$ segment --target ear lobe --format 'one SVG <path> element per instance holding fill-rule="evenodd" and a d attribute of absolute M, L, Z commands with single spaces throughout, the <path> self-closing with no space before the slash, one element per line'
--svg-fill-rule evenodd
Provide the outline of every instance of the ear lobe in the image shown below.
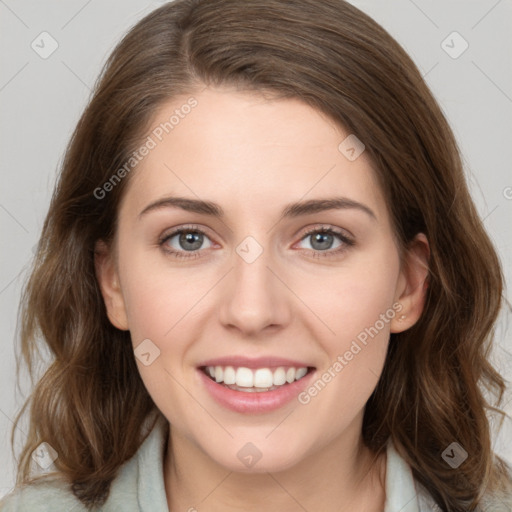
<path fill-rule="evenodd" d="M 128 330 L 128 322 L 125 304 L 114 259 L 110 249 L 103 240 L 98 240 L 95 245 L 94 257 L 95 269 L 96 275 L 104 301 L 108 317 L 111 323 L 117 328 L 121 330 Z"/>
<path fill-rule="evenodd" d="M 418 320 L 423 312 L 428 284 L 430 250 L 428 241 L 426 237 L 423 233 L 418 233 L 405 251 L 403 266 L 400 273 L 395 300 L 401 304 L 402 308 L 391 322 L 391 332 L 394 333 L 402 332 L 413 326 Z"/>

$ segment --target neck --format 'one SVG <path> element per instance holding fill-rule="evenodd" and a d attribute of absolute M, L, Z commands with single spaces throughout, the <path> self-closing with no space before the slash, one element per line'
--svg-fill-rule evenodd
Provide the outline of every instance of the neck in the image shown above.
<path fill-rule="evenodd" d="M 303 458 L 296 464 L 282 471 L 254 473 L 233 472 L 218 464 L 196 444 L 171 427 L 164 461 L 164 476 L 169 512 L 200 510 L 204 508 L 211 512 L 227 512 L 243 510 L 250 512 L 272 509 L 287 512 L 302 510 L 321 510 L 325 512 L 346 512 L 356 510 L 368 512 L 379 512 L 383 510 L 385 498 L 385 453 L 376 458 L 362 442 L 361 431 L 354 428 Z"/>

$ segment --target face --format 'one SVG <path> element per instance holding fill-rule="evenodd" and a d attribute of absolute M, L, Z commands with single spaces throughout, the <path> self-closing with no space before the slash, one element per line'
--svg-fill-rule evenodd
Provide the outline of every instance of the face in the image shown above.
<path fill-rule="evenodd" d="M 409 328 L 419 317 L 423 305 L 426 243 L 420 236 L 401 266 L 387 205 L 366 152 L 355 158 L 348 142 L 339 146 L 349 134 L 317 111 L 298 100 L 269 100 L 258 94 L 225 88 L 207 89 L 193 96 L 198 103 L 160 138 L 150 134 L 156 144 L 134 169 L 120 207 L 115 253 L 104 251 L 97 261 L 97 272 L 110 319 L 116 327 L 130 331 L 141 377 L 155 403 L 170 422 L 175 433 L 207 457 L 231 471 L 278 471 L 292 466 L 335 444 L 353 443 L 360 438 L 364 406 L 375 387 L 383 367 L 390 333 Z M 153 127 L 163 124 L 190 98 L 184 95 L 163 106 L 155 115 Z M 261 462 L 252 467 L 248 460 L 261 454 Z"/>

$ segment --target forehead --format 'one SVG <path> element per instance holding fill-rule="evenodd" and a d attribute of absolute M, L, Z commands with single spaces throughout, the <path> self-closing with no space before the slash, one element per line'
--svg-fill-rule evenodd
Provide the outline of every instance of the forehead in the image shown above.
<path fill-rule="evenodd" d="M 150 129 L 143 139 L 151 142 L 151 148 L 134 169 L 123 202 L 128 207 L 141 209 L 149 202 L 172 193 L 211 200 L 222 204 L 228 215 L 231 209 L 242 207 L 248 211 L 260 213 L 291 201 L 341 195 L 371 205 L 375 212 L 384 216 L 386 207 L 371 161 L 364 152 L 354 160 L 349 160 L 340 145 L 351 134 L 315 109 L 297 99 L 269 99 L 258 93 L 234 90 L 229 88 L 206 89 L 196 94 L 179 96 L 164 104 L 156 111 Z"/>

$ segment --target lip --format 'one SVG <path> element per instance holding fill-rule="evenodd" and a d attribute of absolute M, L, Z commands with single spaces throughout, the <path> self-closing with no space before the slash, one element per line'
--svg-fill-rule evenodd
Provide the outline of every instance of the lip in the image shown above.
<path fill-rule="evenodd" d="M 306 367 L 311 367 L 313 365 L 295 360 L 271 356 L 267 356 L 255 358 L 249 358 L 242 356 L 228 356 L 220 358 L 210 359 L 199 364 L 197 368 L 209 366 L 223 366 L 244 367 L 252 369 L 265 368 L 275 369 L 279 367 L 293 367 L 297 368 Z"/>
<path fill-rule="evenodd" d="M 218 383 L 205 374 L 202 366 L 197 369 L 200 379 L 209 394 L 217 403 L 226 408 L 239 413 L 250 414 L 261 414 L 277 410 L 290 402 L 298 396 L 310 383 L 316 373 L 316 369 L 312 367 L 308 367 L 308 373 L 301 379 L 292 383 L 286 384 L 278 389 L 270 391 L 254 392 L 245 392 L 233 390 Z M 225 363 L 226 359 L 222 359 L 223 363 L 218 366 L 230 365 Z M 203 366 L 214 366 L 214 364 L 207 364 Z M 301 363 L 300 367 L 308 366 Z M 289 364 L 289 366 L 295 366 L 295 364 Z M 281 366 L 286 366 L 286 364 L 281 364 Z M 261 364 L 260 360 L 257 364 Z"/>

